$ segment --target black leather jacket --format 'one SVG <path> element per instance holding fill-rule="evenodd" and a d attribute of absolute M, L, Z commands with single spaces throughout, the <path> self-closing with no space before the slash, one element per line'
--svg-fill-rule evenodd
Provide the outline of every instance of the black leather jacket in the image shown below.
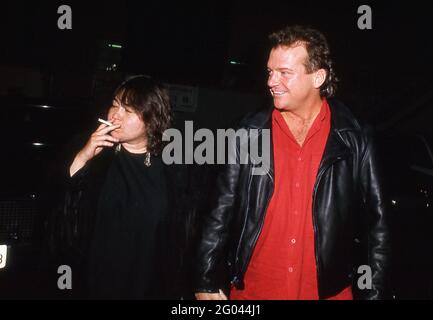
<path fill-rule="evenodd" d="M 315 240 L 315 252 L 319 293 L 321 299 L 327 298 L 338 293 L 351 284 L 356 298 L 375 299 L 388 298 L 386 290 L 390 248 L 386 204 L 377 154 L 370 130 L 361 127 L 349 110 L 338 101 L 330 100 L 331 120 L 331 128 L 319 169 L 313 192 L 313 221 Z M 264 222 L 266 210 L 272 196 L 274 187 L 273 150 L 271 150 L 271 161 L 267 175 L 252 175 L 253 164 L 237 164 L 225 165 L 218 176 L 215 194 L 212 200 L 210 213 L 204 218 L 202 237 L 198 248 L 196 276 L 196 292 L 217 292 L 219 288 L 227 288 L 229 283 L 238 288 L 243 289 L 243 278 Z M 271 129 L 271 108 L 247 116 L 241 123 L 240 127 L 248 129 Z M 371 289 L 356 291 L 359 265 L 370 265 L 372 277 Z M 237 152 L 240 146 L 232 146 Z"/>

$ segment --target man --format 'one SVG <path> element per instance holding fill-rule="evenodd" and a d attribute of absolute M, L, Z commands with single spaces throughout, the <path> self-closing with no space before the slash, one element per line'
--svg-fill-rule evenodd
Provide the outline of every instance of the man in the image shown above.
<path fill-rule="evenodd" d="M 253 165 L 243 164 L 226 165 L 219 175 L 210 213 L 205 219 L 198 251 L 196 291 L 196 299 L 227 299 L 227 286 L 230 282 L 230 299 L 350 299 L 354 298 L 379 299 L 386 297 L 386 277 L 389 261 L 389 238 L 384 195 L 377 156 L 370 130 L 362 127 L 346 107 L 337 101 L 329 99 L 334 95 L 336 79 L 332 67 L 328 45 L 324 36 L 316 30 L 300 26 L 286 28 L 270 35 L 271 47 L 267 66 L 269 75 L 267 84 L 273 98 L 274 108 L 247 116 L 241 123 L 241 128 L 262 130 L 270 129 L 272 136 L 271 161 L 267 175 L 252 175 Z M 359 276 L 365 276 L 365 281 L 357 281 Z M 367 270 L 359 274 L 357 270 Z"/>

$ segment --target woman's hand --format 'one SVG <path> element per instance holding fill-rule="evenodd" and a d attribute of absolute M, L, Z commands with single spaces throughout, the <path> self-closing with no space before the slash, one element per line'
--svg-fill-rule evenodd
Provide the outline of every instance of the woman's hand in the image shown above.
<path fill-rule="evenodd" d="M 71 166 L 69 171 L 71 177 L 78 171 L 90 160 L 101 152 L 104 147 L 113 147 L 114 143 L 118 143 L 120 141 L 108 134 L 110 132 L 120 127 L 120 125 L 109 126 L 105 124 L 101 124 L 97 129 L 92 135 L 84 147 L 77 153 Z"/>

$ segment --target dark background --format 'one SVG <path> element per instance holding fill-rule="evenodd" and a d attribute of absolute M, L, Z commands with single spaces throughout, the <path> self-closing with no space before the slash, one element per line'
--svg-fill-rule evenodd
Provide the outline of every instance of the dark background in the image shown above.
<path fill-rule="evenodd" d="M 103 114 L 113 89 L 127 75 L 148 74 L 166 83 L 187 86 L 199 91 L 196 112 L 176 112 L 177 125 L 187 118 L 200 125 L 212 128 L 224 127 L 245 113 L 269 102 L 266 87 L 267 34 L 289 24 L 308 24 L 321 30 L 328 38 L 340 82 L 337 97 L 345 102 L 360 119 L 374 125 L 383 141 L 381 151 L 386 160 L 395 208 L 396 241 L 398 245 L 397 298 L 433 298 L 433 250 L 432 233 L 433 182 L 431 177 L 410 170 L 416 162 L 423 168 L 433 169 L 429 147 L 432 151 L 433 117 L 433 9 L 430 1 L 416 1 L 397 3 L 389 1 L 241 1 L 195 1 L 184 1 L 65 1 L 2 2 L 0 12 L 0 109 L 3 145 L 2 156 L 0 242 L 10 244 L 10 268 L 0 271 L 1 296 L 7 298 L 70 297 L 74 295 L 57 292 L 54 265 L 64 261 L 61 255 L 53 256 L 45 252 L 52 208 L 34 201 L 40 198 L 56 200 L 60 188 L 53 186 L 54 175 L 68 163 L 63 153 L 75 135 L 89 132 L 96 127 L 95 118 Z M 72 30 L 59 30 L 57 9 L 62 3 L 72 7 Z M 365 4 L 372 8 L 373 30 L 359 30 L 357 8 Z M 108 44 L 120 44 L 122 49 L 112 48 Z M 33 145 L 38 141 L 45 143 L 42 147 Z M 51 180 L 51 186 L 47 187 L 46 180 Z M 39 249 L 34 250 L 35 238 Z M 24 233 L 23 221 L 28 224 Z M 52 264 L 47 271 L 47 260 Z"/>
<path fill-rule="evenodd" d="M 433 44 L 431 40 L 433 13 L 430 1 L 415 1 L 410 3 L 346 1 L 280 1 L 255 3 L 238 1 L 208 1 L 202 3 L 186 1 L 128 1 L 110 2 L 94 1 L 85 3 L 81 1 L 37 1 L 29 3 L 12 2 L 2 5 L 0 34 L 2 41 L 0 56 L 0 66 L 15 67 L 14 77 L 23 78 L 29 75 L 19 73 L 29 69 L 36 70 L 42 75 L 42 89 L 32 95 L 49 96 L 65 95 L 86 98 L 95 98 L 94 84 L 97 71 L 113 57 L 104 60 L 103 42 L 121 43 L 123 47 L 117 64 L 119 73 L 145 73 L 169 82 L 246 91 L 260 94 L 264 92 L 267 51 L 267 34 L 287 24 L 309 24 L 323 31 L 329 40 L 340 80 L 339 96 L 351 98 L 363 114 L 373 121 L 382 121 L 411 106 L 431 91 Z M 57 9 L 60 4 L 69 4 L 72 9 L 73 30 L 58 30 L 57 25 Z M 357 8 L 363 4 L 371 5 L 373 16 L 373 30 L 359 30 L 357 26 L 358 17 Z M 8 82 L 3 79 L 0 93 L 26 93 L 21 84 L 27 80 Z M 231 66 L 230 61 L 241 61 L 244 65 Z"/>

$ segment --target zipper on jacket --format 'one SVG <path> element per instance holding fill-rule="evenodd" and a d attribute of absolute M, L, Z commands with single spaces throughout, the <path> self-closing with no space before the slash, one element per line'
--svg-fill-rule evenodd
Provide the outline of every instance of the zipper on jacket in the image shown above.
<path fill-rule="evenodd" d="M 266 213 L 272 197 L 269 197 L 263 216 L 261 220 L 259 228 L 254 238 L 253 245 L 254 243 L 252 250 L 250 250 L 250 253 L 247 259 L 246 258 L 246 262 L 242 269 L 243 274 L 246 270 L 246 264 L 247 266 L 249 262 L 255 247 L 257 241 L 263 227 L 266 214 Z"/>
<path fill-rule="evenodd" d="M 234 255 L 235 261 L 234 260 L 235 267 L 238 266 L 238 258 L 240 250 L 241 242 L 242 238 L 243 238 L 246 227 L 246 223 L 248 216 L 248 215 L 246 212 L 244 219 L 243 227 L 242 230 L 241 234 L 239 238 L 238 246 L 237 247 L 235 257 Z M 248 189 L 247 187 L 248 192 L 247 205 L 249 204 L 250 195 L 249 191 L 251 187 L 252 179 L 252 175 L 250 175 L 249 178 L 248 185 Z M 235 278 L 232 282 L 236 280 L 238 278 L 236 274 L 235 276 Z"/>
<path fill-rule="evenodd" d="M 314 187 L 313 194 L 313 203 L 312 216 L 313 220 L 314 240 L 315 238 L 314 247 L 315 251 L 316 269 L 317 274 L 316 275 L 318 286 L 319 288 L 320 286 L 320 279 L 319 275 L 321 274 L 321 265 L 319 260 L 318 249 L 317 247 L 318 243 L 319 234 L 317 226 L 316 215 L 316 198 L 317 190 L 322 178 L 324 173 L 333 165 L 337 162 L 343 159 L 339 155 L 335 160 L 326 167 L 319 171 L 318 177 Z"/>
<path fill-rule="evenodd" d="M 249 263 L 256 244 L 261 231 L 263 227 L 266 214 L 267 210 L 271 200 L 272 196 L 270 197 L 269 197 L 266 205 L 264 213 L 260 222 L 260 225 L 254 237 L 252 249 L 251 249 L 249 254 L 243 266 L 241 266 L 240 270 L 240 274 L 244 275 L 244 274 L 246 271 L 246 267 Z M 239 241 L 238 249 L 239 251 L 240 246 L 240 242 Z M 238 253 L 237 251 L 236 259 L 237 259 Z M 273 192 L 275 190 L 272 190 L 272 194 Z"/>

